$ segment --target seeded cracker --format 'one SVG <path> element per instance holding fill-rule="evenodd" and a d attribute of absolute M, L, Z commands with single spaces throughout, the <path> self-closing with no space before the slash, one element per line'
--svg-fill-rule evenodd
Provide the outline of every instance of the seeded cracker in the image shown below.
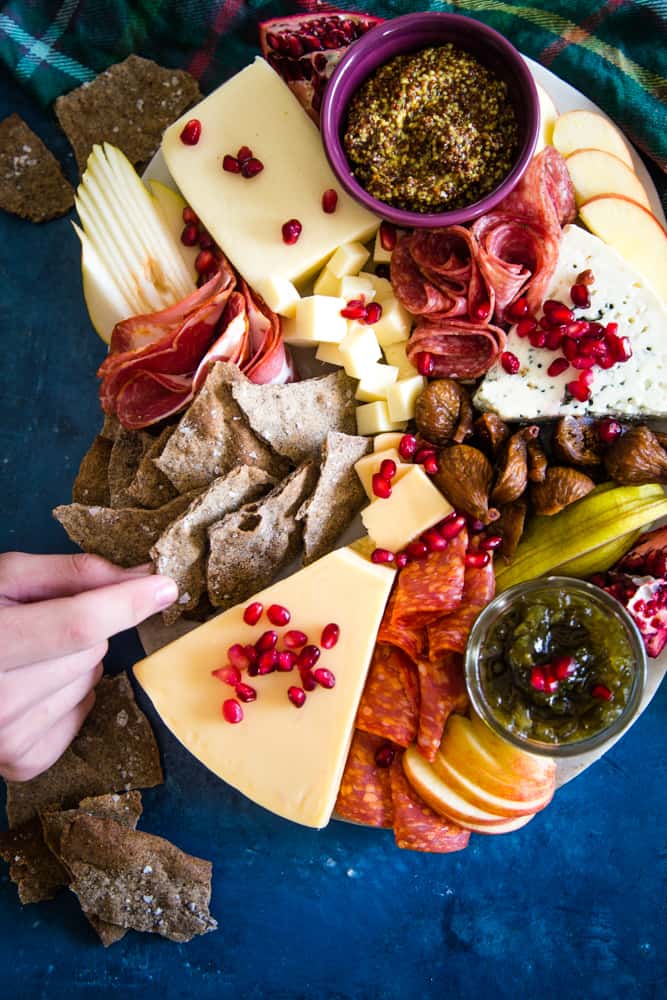
<path fill-rule="evenodd" d="M 161 935 L 172 940 L 184 942 L 215 929 L 218 925 L 209 913 L 212 867 L 210 862 L 189 855 L 162 838 L 129 829 L 111 820 L 86 815 L 75 818 L 61 839 L 62 857 L 72 874 L 71 889 L 77 896 L 83 910 L 115 925 Z"/>
<path fill-rule="evenodd" d="M 113 445 L 111 441 L 101 435 L 97 435 L 88 451 L 83 458 L 72 488 L 72 501 L 88 505 L 110 506 L 110 499 L 108 476 L 109 462 Z"/>
<path fill-rule="evenodd" d="M 322 450 L 322 461 L 318 483 L 314 492 L 297 513 L 297 520 L 304 520 L 304 564 L 309 564 L 332 550 L 338 538 L 361 508 L 366 500 L 366 494 L 353 465 L 371 449 L 371 442 L 368 437 L 329 432 Z"/>
<path fill-rule="evenodd" d="M 164 129 L 201 98 L 197 82 L 187 72 L 163 68 L 150 60 L 132 54 L 122 62 L 111 66 L 94 80 L 57 99 L 55 109 L 58 119 L 74 150 L 79 168 L 82 174 L 93 145 L 107 141 L 120 148 L 134 165 L 141 167 L 147 164 L 159 146 Z"/>
<path fill-rule="evenodd" d="M 73 207 L 74 190 L 62 174 L 57 160 L 38 137 L 17 114 L 12 114 L 0 123 L 0 206 L 3 210 L 34 222 L 42 222 L 63 215 Z"/>
<path fill-rule="evenodd" d="M 262 500 L 247 504 L 209 528 L 210 553 L 207 568 L 208 595 L 215 606 L 225 609 L 234 605 L 269 584 L 280 570 L 297 555 L 302 537 L 301 525 L 296 519 L 296 513 L 314 488 L 317 478 L 317 466 L 313 463 L 304 463 Z"/>
<path fill-rule="evenodd" d="M 52 514 L 63 526 L 71 541 L 87 552 L 98 554 L 121 566 L 129 567 L 142 564 L 150 560 L 150 548 L 169 524 L 188 507 L 198 493 L 194 491 L 178 497 L 161 507 L 154 510 L 135 508 L 114 509 L 109 507 L 91 506 L 76 503 L 55 507 Z"/>
<path fill-rule="evenodd" d="M 114 441 L 110 456 L 108 471 L 108 481 L 110 496 L 109 506 L 116 508 L 125 508 L 134 506 L 134 500 L 128 489 L 135 477 L 142 459 L 154 443 L 154 438 L 148 433 L 141 431 L 128 430 L 121 428 Z"/>
<path fill-rule="evenodd" d="M 169 426 L 155 439 L 143 456 L 138 466 L 134 477 L 127 489 L 127 493 L 132 501 L 131 506 L 139 505 L 146 508 L 155 509 L 175 498 L 178 494 L 175 488 L 168 479 L 155 465 L 154 459 L 160 456 L 175 427 Z"/>
<path fill-rule="evenodd" d="M 156 572 L 169 576 L 177 582 L 179 589 L 178 601 L 162 613 L 165 624 L 173 624 L 183 612 L 195 609 L 206 590 L 206 576 L 207 528 L 244 504 L 256 499 L 275 485 L 275 480 L 264 471 L 251 466 L 243 466 L 213 481 L 209 488 L 197 497 L 183 514 L 172 523 L 160 537 L 151 550 Z"/>

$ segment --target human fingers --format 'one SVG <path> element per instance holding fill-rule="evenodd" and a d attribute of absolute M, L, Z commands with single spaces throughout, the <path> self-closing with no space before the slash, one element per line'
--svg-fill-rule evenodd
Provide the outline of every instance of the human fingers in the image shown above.
<path fill-rule="evenodd" d="M 34 744 L 39 742 L 46 732 L 84 700 L 101 678 L 103 671 L 102 665 L 98 664 L 86 674 L 78 678 L 65 687 L 27 709 L 24 713 L 0 728 L 0 767 L 12 764 L 26 754 Z"/>
<path fill-rule="evenodd" d="M 78 733 L 95 702 L 95 692 L 91 690 L 88 695 L 66 715 L 60 718 L 23 756 L 8 764 L 0 764 L 0 775 L 9 781 L 24 782 L 44 772 L 58 760 L 69 746 Z"/>
<path fill-rule="evenodd" d="M 63 555 L 36 555 L 19 552 L 0 553 L 0 597 L 4 597 L 10 601 L 27 602 L 74 595 L 80 592 L 121 582 L 131 577 L 147 575 L 153 571 L 150 563 L 128 569 L 118 567 L 99 556 L 86 553 Z"/>
<path fill-rule="evenodd" d="M 0 729 L 22 716 L 28 709 L 49 697 L 78 679 L 90 673 L 103 660 L 109 644 L 105 641 L 87 650 L 67 656 L 0 672 Z"/>
<path fill-rule="evenodd" d="M 8 606 L 0 609 L 0 629 L 3 639 L 0 649 L 0 671 L 70 654 L 90 648 L 109 637 L 132 627 L 175 601 L 179 590 L 172 579 L 162 576 L 148 576 L 130 580 L 67 597 L 29 604 Z"/>

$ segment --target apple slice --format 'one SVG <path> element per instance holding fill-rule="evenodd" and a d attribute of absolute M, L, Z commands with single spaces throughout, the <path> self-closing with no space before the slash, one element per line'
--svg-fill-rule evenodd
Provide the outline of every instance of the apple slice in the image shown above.
<path fill-rule="evenodd" d="M 553 130 L 558 114 L 556 107 L 551 97 L 540 85 L 536 83 L 536 87 L 539 99 L 540 119 L 540 124 L 537 142 L 535 150 L 535 154 L 539 153 L 545 146 L 552 144 Z"/>
<path fill-rule="evenodd" d="M 616 195 L 630 198 L 650 210 L 650 203 L 645 190 L 634 171 L 629 168 L 624 161 L 612 154 L 603 150 L 590 148 L 577 150 L 566 158 L 566 162 L 574 188 L 576 203 L 578 207 L 595 197 L 603 195 Z"/>
<path fill-rule="evenodd" d="M 535 814 L 532 813 L 527 815 L 507 820 L 500 820 L 494 824 L 489 824 L 485 826 L 478 826 L 468 822 L 466 828 L 474 832 L 490 835 L 509 833 L 519 829 L 526 825 L 534 818 Z"/>
<path fill-rule="evenodd" d="M 186 202 L 179 193 L 158 180 L 150 180 L 149 185 L 157 208 L 161 215 L 166 226 L 171 233 L 185 263 L 192 276 L 196 281 L 197 273 L 194 266 L 194 262 L 200 250 L 198 245 L 190 247 L 183 244 L 180 238 L 184 227 L 183 210 L 186 206 Z"/>
<path fill-rule="evenodd" d="M 469 802 L 446 784 L 432 766 L 413 745 L 405 751 L 402 762 L 405 775 L 412 786 L 424 800 L 435 812 L 452 820 L 465 828 L 471 823 L 481 826 L 492 826 L 502 820 L 516 818 L 512 816 L 502 816 L 479 807 Z"/>
<path fill-rule="evenodd" d="M 489 789 L 488 775 L 476 771 L 474 760 L 469 762 L 467 773 L 459 771 L 449 762 L 445 753 L 441 751 L 437 754 L 432 766 L 435 771 L 447 786 L 471 804 L 502 817 L 511 818 L 535 813 L 546 806 L 552 797 L 553 788 L 539 796 L 531 798 L 522 794 L 521 798 L 511 795 L 502 796 Z M 517 783 L 515 791 L 524 793 L 521 783 Z"/>
<path fill-rule="evenodd" d="M 618 157 L 631 169 L 633 169 L 633 161 L 628 145 L 619 130 L 605 116 L 586 110 L 574 110 L 559 116 L 555 122 L 552 142 L 556 149 L 565 157 L 579 149 L 593 148 L 606 151 Z"/>
<path fill-rule="evenodd" d="M 602 195 L 585 202 L 580 208 L 580 216 L 587 227 L 597 236 L 612 247 L 651 284 L 662 298 L 667 301 L 667 233 L 651 212 L 635 201 L 616 195 Z"/>

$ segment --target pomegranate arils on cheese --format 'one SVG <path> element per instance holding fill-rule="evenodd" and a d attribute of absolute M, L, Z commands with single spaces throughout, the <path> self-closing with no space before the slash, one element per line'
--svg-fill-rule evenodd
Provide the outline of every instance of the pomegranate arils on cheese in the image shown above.
<path fill-rule="evenodd" d="M 249 625 L 255 625 L 260 619 L 264 609 L 262 604 L 259 602 L 253 602 L 245 608 L 243 615 L 244 622 Z"/>
<path fill-rule="evenodd" d="M 371 302 L 366 308 L 366 314 L 365 312 L 364 322 L 369 325 L 372 325 L 376 323 L 381 319 L 382 313 L 382 304 L 375 302 Z"/>
<path fill-rule="evenodd" d="M 281 605 L 273 604 L 267 610 L 267 617 L 270 623 L 278 627 L 287 625 L 291 619 L 291 615 L 288 609 Z"/>
<path fill-rule="evenodd" d="M 384 459 L 380 466 L 380 475 L 384 477 L 385 479 L 390 480 L 395 477 L 397 470 L 396 463 L 390 459 Z"/>
<path fill-rule="evenodd" d="M 237 160 L 242 163 L 249 160 L 253 157 L 253 151 L 246 145 L 241 146 L 236 155 Z"/>
<path fill-rule="evenodd" d="M 199 219 L 197 215 L 190 206 L 186 205 L 182 211 L 182 220 L 186 225 L 190 224 L 199 225 Z"/>
<path fill-rule="evenodd" d="M 397 239 L 397 234 L 396 227 L 387 221 L 383 221 L 380 225 L 379 233 L 381 246 L 386 251 L 393 251 L 396 245 Z"/>
<path fill-rule="evenodd" d="M 264 165 L 257 157 L 251 157 L 251 158 L 241 163 L 241 175 L 246 179 L 250 179 L 258 175 L 264 169 Z"/>
<path fill-rule="evenodd" d="M 384 548 L 376 548 L 371 554 L 371 561 L 376 564 L 386 564 L 393 563 L 396 557 L 392 551 Z"/>
<path fill-rule="evenodd" d="M 579 308 L 586 308 L 590 307 L 590 298 L 588 290 L 588 286 L 582 283 L 577 283 L 572 285 L 570 292 L 571 299 L 574 305 Z"/>
<path fill-rule="evenodd" d="M 297 242 L 301 234 L 303 228 L 301 222 L 297 219 L 290 219 L 282 225 L 282 236 L 283 242 L 287 245 L 292 245 Z"/>
<path fill-rule="evenodd" d="M 501 364 L 504 370 L 509 374 L 516 374 L 520 368 L 520 361 L 516 355 L 509 351 L 506 351 L 501 354 Z"/>
<path fill-rule="evenodd" d="M 537 321 L 533 318 L 524 318 L 517 323 L 516 330 L 519 337 L 524 338 L 537 329 Z"/>
<path fill-rule="evenodd" d="M 180 139 L 183 144 L 193 146 L 197 144 L 201 136 L 202 127 L 201 122 L 195 118 L 188 121 L 185 125 L 180 134 Z"/>
<path fill-rule="evenodd" d="M 290 650 L 279 651 L 277 655 L 276 668 L 279 672 L 289 672 L 293 670 L 297 661 L 296 653 Z"/>
<path fill-rule="evenodd" d="M 390 481 L 379 472 L 372 475 L 372 490 L 374 495 L 379 498 L 388 499 L 392 494 L 392 489 Z"/>
<path fill-rule="evenodd" d="M 255 647 L 258 653 L 273 650 L 277 644 L 278 638 L 278 634 L 273 630 L 265 630 L 255 642 Z"/>
<path fill-rule="evenodd" d="M 322 667 L 313 670 L 312 673 L 313 678 L 317 683 L 320 686 L 326 689 L 332 689 L 335 685 L 336 681 L 335 676 L 329 669 Z"/>
<path fill-rule="evenodd" d="M 298 649 L 305 645 L 308 641 L 308 636 L 303 631 L 292 629 L 285 633 L 283 637 L 284 645 L 289 649 Z"/>
<path fill-rule="evenodd" d="M 244 717 L 243 709 L 236 699 L 228 699 L 223 702 L 222 709 L 222 713 L 225 720 L 229 723 L 233 724 L 240 723 Z"/>
<path fill-rule="evenodd" d="M 340 627 L 335 623 L 329 623 L 323 629 L 320 642 L 322 648 L 328 650 L 333 648 L 338 642 L 340 635 Z"/>
<path fill-rule="evenodd" d="M 413 435 L 407 434 L 402 436 L 398 448 L 399 454 L 404 460 L 409 461 L 414 457 L 418 447 L 417 438 Z"/>
<path fill-rule="evenodd" d="M 231 665 L 227 665 L 212 671 L 212 676 L 214 676 L 222 682 L 234 687 L 241 682 L 241 671 L 235 666 Z"/>
<path fill-rule="evenodd" d="M 356 299 L 354 300 L 350 300 L 344 308 L 340 310 L 341 317 L 351 320 L 364 320 L 366 315 L 366 306 L 363 299 Z"/>
<path fill-rule="evenodd" d="M 183 228 L 180 239 L 182 244 L 186 246 L 195 246 L 199 240 L 199 232 L 198 227 L 195 223 L 190 223 Z"/>
<path fill-rule="evenodd" d="M 552 377 L 555 377 L 561 374 L 568 368 L 569 364 L 566 358 L 560 357 L 554 360 L 549 366 L 547 370 L 547 374 Z"/>
<path fill-rule="evenodd" d="M 312 669 L 319 659 L 321 654 L 319 647 L 313 644 L 307 644 L 301 651 L 298 657 L 297 664 L 300 671 L 306 671 Z"/>
<path fill-rule="evenodd" d="M 241 171 L 241 165 L 236 157 L 229 154 L 223 156 L 222 166 L 223 170 L 230 173 L 239 174 Z"/>
<path fill-rule="evenodd" d="M 257 663 L 257 672 L 259 676 L 263 676 L 276 670 L 278 661 L 278 654 L 275 649 L 270 649 L 260 653 Z"/>
<path fill-rule="evenodd" d="M 257 693 L 256 689 L 249 685 L 244 683 L 239 683 L 236 687 L 236 694 L 240 701 L 247 703 L 254 702 L 257 698 Z"/>
<path fill-rule="evenodd" d="M 333 189 L 327 189 L 322 196 L 322 210 L 327 214 L 333 214 L 336 210 L 338 199 L 338 193 Z"/>
<path fill-rule="evenodd" d="M 315 690 L 317 686 L 317 683 L 314 678 L 311 670 L 300 670 L 301 683 L 305 691 L 310 692 Z"/>
<path fill-rule="evenodd" d="M 304 690 L 297 686 L 290 686 L 288 689 L 287 694 L 290 701 L 295 707 L 300 708 L 303 706 L 306 700 L 306 694 Z"/>

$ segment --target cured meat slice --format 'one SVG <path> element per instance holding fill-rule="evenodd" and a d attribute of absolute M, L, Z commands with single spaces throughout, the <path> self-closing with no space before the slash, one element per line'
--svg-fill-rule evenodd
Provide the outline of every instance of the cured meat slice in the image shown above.
<path fill-rule="evenodd" d="M 446 312 L 438 311 L 438 318 L 467 315 L 473 318 L 487 319 L 493 314 L 495 293 L 493 287 L 486 284 L 479 270 L 477 240 L 471 231 L 461 226 L 451 226 L 434 230 L 417 230 L 410 239 L 410 252 L 415 263 L 425 277 L 439 290 L 452 296 L 455 305 Z"/>
<path fill-rule="evenodd" d="M 390 269 L 391 282 L 395 293 L 405 308 L 415 315 L 449 312 L 456 302 L 456 297 L 447 291 L 442 291 L 425 278 L 413 258 L 411 250 L 411 237 L 405 236 L 399 240 L 392 254 Z"/>
<path fill-rule="evenodd" d="M 395 646 L 404 652 L 411 661 L 416 662 L 421 656 L 426 654 L 426 632 L 422 629 L 415 629 L 402 625 L 396 624 L 395 606 L 397 597 L 397 591 L 395 587 L 389 600 L 378 632 L 377 641 Z"/>
<path fill-rule="evenodd" d="M 407 780 L 404 773 L 401 759 L 397 757 L 390 768 L 390 773 L 394 819 L 393 825 L 396 842 L 399 848 L 435 853 L 448 853 L 464 849 L 468 845 L 470 833 L 452 822 L 436 814 L 417 794 Z"/>
<path fill-rule="evenodd" d="M 434 761 L 441 742 L 446 722 L 451 712 L 456 710 L 463 711 L 467 705 L 467 699 L 462 660 L 459 654 L 449 653 L 436 660 L 432 659 L 420 659 L 417 664 L 419 674 L 420 696 L 420 707 L 417 743 L 420 753 L 430 762 Z"/>
<path fill-rule="evenodd" d="M 227 301 L 220 324 L 222 333 L 209 348 L 197 367 L 192 381 L 194 394 L 198 392 L 202 387 L 212 366 L 219 360 L 237 364 L 241 369 L 247 360 L 249 351 L 248 335 L 249 329 L 248 316 L 245 299 L 241 293 L 233 291 Z"/>
<path fill-rule="evenodd" d="M 495 590 L 495 577 L 493 563 L 491 559 L 485 567 L 465 567 L 463 598 L 458 608 L 428 625 L 428 645 L 430 658 L 435 660 L 448 651 L 463 654 L 471 628 L 482 609 L 492 600 Z"/>
<path fill-rule="evenodd" d="M 457 608 L 463 596 L 467 533 L 465 529 L 451 541 L 445 550 L 432 552 L 425 559 L 409 563 L 399 574 L 392 611 L 391 626 L 398 627 L 407 626 L 411 628 L 418 628 Z"/>
<path fill-rule="evenodd" d="M 494 211 L 514 219 L 519 219 L 539 224 L 558 237 L 562 225 L 575 220 L 576 210 L 573 185 L 564 159 L 554 147 L 547 146 L 533 159 L 518 185 L 499 204 Z"/>
<path fill-rule="evenodd" d="M 377 643 L 357 714 L 356 725 L 359 729 L 404 747 L 408 746 L 416 739 L 418 723 L 418 694 L 414 678 L 415 671 L 412 662 L 401 650 L 393 646 Z"/>
<path fill-rule="evenodd" d="M 390 772 L 388 768 L 379 768 L 375 761 L 375 755 L 378 749 L 386 743 L 385 739 L 357 730 L 354 733 L 335 806 L 335 811 L 337 815 L 348 820 L 376 827 L 391 827 L 393 823 L 393 810 Z"/>
<path fill-rule="evenodd" d="M 484 374 L 496 360 L 505 347 L 506 336 L 503 330 L 490 324 L 457 318 L 436 320 L 431 316 L 419 322 L 413 331 L 406 350 L 409 360 L 417 366 L 417 355 L 424 353 L 430 354 L 434 365 L 432 373 L 433 377 L 477 378 Z"/>

